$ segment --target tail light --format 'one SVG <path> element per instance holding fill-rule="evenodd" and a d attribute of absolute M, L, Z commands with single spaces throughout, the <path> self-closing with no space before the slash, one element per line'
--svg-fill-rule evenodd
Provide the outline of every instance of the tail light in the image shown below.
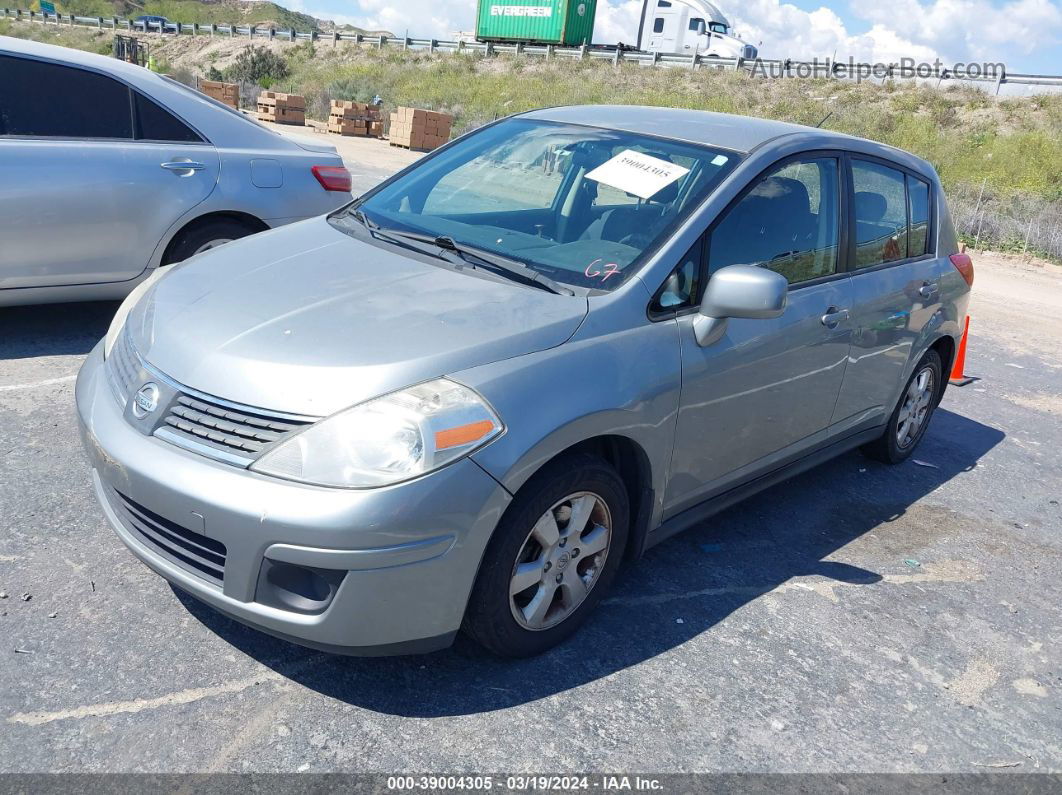
<path fill-rule="evenodd" d="M 312 174 L 326 191 L 351 192 L 352 188 L 352 181 L 350 173 L 345 167 L 316 165 L 312 167 Z"/>
<path fill-rule="evenodd" d="M 950 259 L 952 263 L 962 276 L 968 285 L 972 287 L 974 280 L 974 269 L 971 257 L 968 254 L 962 253 L 951 254 Z"/>

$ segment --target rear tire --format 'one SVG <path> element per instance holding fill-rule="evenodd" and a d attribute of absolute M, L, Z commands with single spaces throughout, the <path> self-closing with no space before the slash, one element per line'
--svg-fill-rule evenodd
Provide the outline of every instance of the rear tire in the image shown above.
<path fill-rule="evenodd" d="M 941 395 L 942 362 L 935 349 L 925 354 L 908 381 L 881 437 L 865 445 L 861 449 L 864 454 L 873 459 L 889 464 L 898 464 L 910 457 L 924 436 Z"/>
<path fill-rule="evenodd" d="M 609 587 L 621 563 L 628 535 L 629 501 L 624 484 L 614 469 L 597 456 L 581 454 L 563 457 L 544 468 L 521 489 L 495 531 L 483 559 L 467 609 L 463 629 L 489 651 L 504 657 L 526 657 L 540 654 L 565 640 L 579 628 Z"/>
<path fill-rule="evenodd" d="M 254 234 L 260 230 L 248 223 L 229 218 L 216 218 L 190 227 L 178 233 L 164 258 L 162 265 L 175 264 L 202 252 L 234 240 Z"/>

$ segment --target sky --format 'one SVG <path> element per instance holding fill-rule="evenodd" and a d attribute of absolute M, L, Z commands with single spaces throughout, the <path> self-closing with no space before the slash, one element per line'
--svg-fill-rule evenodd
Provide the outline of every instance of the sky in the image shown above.
<path fill-rule="evenodd" d="M 888 0 L 831 0 L 825 3 L 820 0 L 714 0 L 728 17 L 742 39 L 760 47 L 761 57 L 803 59 L 832 57 L 873 62 L 893 62 L 905 57 L 932 62 L 937 57 L 948 66 L 957 62 L 1003 62 L 1011 72 L 1062 74 L 1062 0 Z M 477 0 L 278 0 L 280 4 L 321 18 L 418 37 L 448 39 L 454 31 L 472 31 Z M 598 0 L 595 43 L 635 42 L 643 0 Z"/>

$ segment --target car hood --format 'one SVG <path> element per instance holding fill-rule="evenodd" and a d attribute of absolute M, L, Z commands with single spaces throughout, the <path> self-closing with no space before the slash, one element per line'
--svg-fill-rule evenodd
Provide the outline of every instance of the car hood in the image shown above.
<path fill-rule="evenodd" d="M 156 370 L 185 386 L 237 403 L 297 414 L 325 416 L 362 401 L 442 375 L 560 345 L 573 335 L 589 309 L 585 298 L 556 295 L 514 283 L 460 273 L 387 250 L 335 230 L 324 218 L 316 218 L 231 243 L 193 258 L 160 279 L 130 313 L 126 328 L 139 353 Z"/>

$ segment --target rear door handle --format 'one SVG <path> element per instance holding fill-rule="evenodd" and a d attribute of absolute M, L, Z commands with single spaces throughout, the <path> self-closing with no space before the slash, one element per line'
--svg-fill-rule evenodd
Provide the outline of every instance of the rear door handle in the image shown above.
<path fill-rule="evenodd" d="M 848 319 L 850 315 L 848 309 L 840 309 L 836 307 L 830 307 L 821 319 L 823 325 L 831 329 L 836 328 L 839 323 Z"/>
<path fill-rule="evenodd" d="M 202 163 L 191 161 L 172 161 L 159 164 L 164 169 L 177 172 L 180 171 L 200 171 L 206 169 L 206 165 Z"/>
<path fill-rule="evenodd" d="M 920 296 L 926 299 L 930 299 L 935 296 L 938 290 L 938 284 L 926 281 L 919 289 Z"/>

